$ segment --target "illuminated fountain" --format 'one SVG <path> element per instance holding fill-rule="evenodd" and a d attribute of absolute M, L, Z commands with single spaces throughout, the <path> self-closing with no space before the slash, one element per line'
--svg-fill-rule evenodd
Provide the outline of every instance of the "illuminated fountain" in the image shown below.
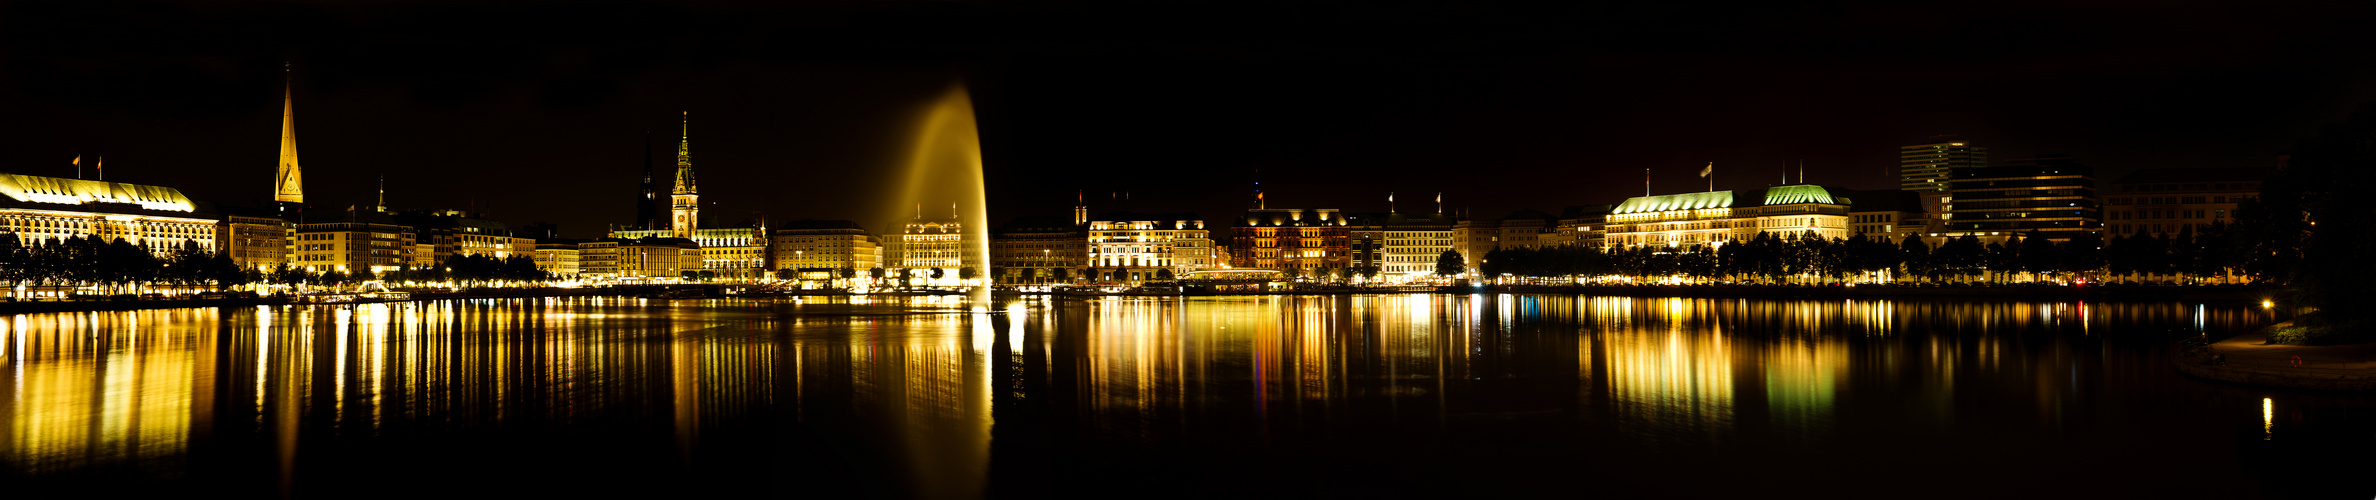
<path fill-rule="evenodd" d="M 927 206 L 937 213 L 938 207 L 950 204 L 960 232 L 960 267 L 973 267 L 975 279 L 971 283 L 971 309 L 984 310 L 989 304 L 988 234 L 982 157 L 974 112 L 967 88 L 961 83 L 952 85 L 924 109 L 913 130 L 904 182 L 891 198 L 887 213 L 907 214 L 913 206 L 918 220 L 923 218 Z M 886 262 L 898 257 L 885 255 Z"/>

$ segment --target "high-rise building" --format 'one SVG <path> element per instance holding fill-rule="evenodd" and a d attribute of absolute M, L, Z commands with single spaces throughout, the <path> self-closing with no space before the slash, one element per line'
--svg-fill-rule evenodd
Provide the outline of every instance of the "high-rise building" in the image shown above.
<path fill-rule="evenodd" d="M 689 157 L 689 112 L 686 112 L 684 120 L 680 125 L 683 130 L 677 154 L 677 167 L 671 199 L 671 224 L 670 229 L 676 238 L 692 239 L 698 224 L 698 197 L 694 172 Z"/>
<path fill-rule="evenodd" d="M 1950 135 L 1934 136 L 1929 143 L 1904 146 L 1900 148 L 1900 177 L 1901 189 L 1912 191 L 1948 191 L 1951 180 L 1949 172 L 1954 169 L 1982 167 L 1988 165 L 1987 148 L 1968 144 Z"/>
<path fill-rule="evenodd" d="M 2034 159 L 2022 160 L 2013 165 L 1956 170 L 1949 195 L 1952 201 L 1945 208 L 1944 219 L 1933 225 L 1930 235 L 1943 238 L 1975 235 L 1987 242 L 2037 230 L 2052 241 L 2065 241 L 2075 235 L 2101 231 L 2099 201 L 2092 168 L 2064 155 L 2042 155 Z"/>

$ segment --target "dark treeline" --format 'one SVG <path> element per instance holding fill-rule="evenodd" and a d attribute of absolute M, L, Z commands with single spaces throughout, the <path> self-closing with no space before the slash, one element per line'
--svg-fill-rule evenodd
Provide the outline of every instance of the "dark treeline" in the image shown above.
<path fill-rule="evenodd" d="M 284 264 L 270 270 L 242 269 L 226 255 L 204 251 L 196 241 L 185 240 L 162 257 L 120 238 L 109 241 L 93 235 L 25 242 L 15 233 L 0 233 L 0 279 L 12 289 L 22 285 L 38 286 L 93 287 L 105 292 L 126 293 L 143 288 L 226 289 L 252 284 L 338 286 L 382 279 L 392 283 L 459 283 L 465 285 L 483 285 L 501 282 L 534 282 L 549 279 L 548 272 L 537 269 L 533 259 L 523 255 L 500 259 L 484 255 L 452 256 L 440 267 L 416 269 L 405 267 L 380 276 L 364 268 L 350 274 L 334 270 L 316 271 Z"/>
<path fill-rule="evenodd" d="M 1645 246 L 1607 250 L 1594 247 L 1520 248 L 1487 252 L 1479 266 L 1487 277 L 1552 278 L 1576 281 L 1605 277 L 1624 277 L 1643 282 L 1676 278 L 1691 282 L 1765 283 L 1770 284 L 1972 282 L 2062 281 L 2078 278 L 2124 282 L 2236 282 L 2246 280 L 2253 268 L 2270 264 L 2250 259 L 2252 242 L 2236 237 L 2224 223 L 2198 234 L 2190 228 L 2168 238 L 2157 236 L 2117 237 L 2107 242 L 2095 234 L 2079 235 L 2066 242 L 2055 242 L 2036 232 L 1989 243 L 1970 235 L 1947 239 L 1935 247 L 1912 235 L 1896 242 L 1860 236 L 1844 239 L 1825 239 L 1806 233 L 1784 236 L 1764 232 L 1751 239 L 1722 245 L 1667 247 Z"/>
<path fill-rule="evenodd" d="M 5 281 L 11 289 L 24 285 L 90 287 L 121 292 L 140 286 L 168 286 L 222 288 L 252 282 L 253 273 L 243 272 L 228 257 L 203 251 L 196 241 L 185 240 L 165 256 L 159 257 L 147 249 L 120 238 L 109 241 L 94 235 L 25 242 L 15 233 L 0 233 L 0 281 Z"/>

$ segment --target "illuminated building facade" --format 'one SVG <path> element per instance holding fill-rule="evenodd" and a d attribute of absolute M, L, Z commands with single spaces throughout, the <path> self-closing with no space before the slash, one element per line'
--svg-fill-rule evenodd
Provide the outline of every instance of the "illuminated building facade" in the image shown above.
<path fill-rule="evenodd" d="M 766 268 L 781 270 L 794 270 L 806 274 L 821 273 L 834 274 L 843 269 L 850 269 L 861 275 L 874 268 L 882 267 L 882 250 L 879 238 L 869 233 L 855 221 L 843 220 L 798 220 L 784 224 L 773 230 L 769 253 L 772 261 Z M 830 279 L 836 276 L 817 276 Z"/>
<path fill-rule="evenodd" d="M 1096 280 L 1134 283 L 1162 278 L 1162 270 L 1168 270 L 1175 277 L 1194 271 L 1215 267 L 1212 242 L 1203 221 L 1197 215 L 1188 213 L 1148 214 L 1117 212 L 1092 216 L 1086 229 L 1088 266 L 1097 270 Z"/>
<path fill-rule="evenodd" d="M 620 279 L 620 239 L 598 239 L 575 244 L 578 254 L 578 275 L 579 279 L 600 280 Z"/>
<path fill-rule="evenodd" d="M 699 271 L 703 258 L 701 248 L 691 240 L 675 238 L 648 237 L 628 240 L 618 240 L 616 248 L 618 279 L 628 281 L 674 280 L 683 278 L 688 271 Z M 584 256 L 581 252 L 581 274 Z"/>
<path fill-rule="evenodd" d="M 973 255 L 974 236 L 968 233 L 952 207 L 951 217 L 944 219 L 928 219 L 919 217 L 906 224 L 898 237 L 897 262 L 893 267 L 913 269 L 940 268 L 954 276 L 959 269 L 976 265 L 983 256 Z"/>
<path fill-rule="evenodd" d="M 1718 246 L 1725 243 L 1750 240 L 1764 232 L 1780 237 L 1816 237 L 1839 240 L 1850 235 L 1848 190 L 1801 184 L 1760 189 L 1703 192 L 1630 198 L 1610 211 L 1604 243 L 1610 250 L 1644 245 L 1669 247 Z"/>
<path fill-rule="evenodd" d="M 740 280 L 753 280 L 766 278 L 769 270 L 767 266 L 769 237 L 764 226 L 749 228 L 724 228 L 695 230 L 692 240 L 700 247 L 702 255 L 700 269 L 712 271 L 715 279 Z"/>
<path fill-rule="evenodd" d="M 294 232 L 293 225 L 267 211 L 249 212 L 236 209 L 225 209 L 226 213 L 216 228 L 216 248 L 231 258 L 233 264 L 243 269 L 272 269 L 288 262 L 289 241 Z"/>
<path fill-rule="evenodd" d="M 0 230 L 16 234 L 22 244 L 30 245 L 71 236 L 97 236 L 109 242 L 120 238 L 162 257 L 180 248 L 184 241 L 196 242 L 201 250 L 212 253 L 218 248 L 218 216 L 196 213 L 196 205 L 174 188 L 133 184 L 15 174 L 0 174 Z"/>
<path fill-rule="evenodd" d="M 1070 281 L 1088 262 L 1087 216 L 1084 207 L 1078 207 L 1072 220 L 1054 217 L 1020 217 L 997 229 L 991 235 L 991 268 L 997 271 L 996 282 L 1008 284 L 1046 284 Z M 1063 269 L 1064 279 L 1058 279 L 1058 269 Z"/>
<path fill-rule="evenodd" d="M 2105 227 L 2113 235 L 2127 236 L 2160 234 L 2166 237 L 2178 234 L 2182 228 L 2193 227 L 2195 235 L 2217 222 L 2234 223 L 2239 202 L 2259 197 L 2259 185 L 2273 170 L 2262 168 L 2206 168 L 2202 169 L 2160 169 L 2142 170 L 2125 176 L 2108 185 L 2104 200 Z"/>
<path fill-rule="evenodd" d="M 1374 233 L 1371 246 L 1375 253 L 1370 264 L 1363 264 L 1359 256 L 1355 256 L 1354 264 L 1379 267 L 1378 279 L 1390 282 L 1398 282 L 1432 275 L 1438 258 L 1445 251 L 1453 249 L 1455 219 L 1445 214 L 1389 213 L 1353 218 L 1353 231 Z M 1350 248 L 1361 251 L 1361 238 L 1349 234 Z"/>
<path fill-rule="evenodd" d="M 1602 240 L 1605 234 L 1607 216 L 1613 205 L 1588 205 L 1569 207 L 1561 212 L 1555 229 L 1540 236 L 1540 247 L 1578 247 L 1599 248 L 1604 246 Z"/>
<path fill-rule="evenodd" d="M 1547 213 L 1531 210 L 1520 210 L 1500 219 L 1488 220 L 1458 220 L 1453 224 L 1454 238 L 1454 248 L 1462 257 L 1468 270 L 1474 273 L 1480 266 L 1484 255 L 1498 249 L 1511 248 L 1536 248 L 1542 246 L 1545 238 L 1550 237 L 1557 241 L 1556 237 L 1549 235 L 1557 230 L 1557 219 Z M 1433 259 L 1428 270 L 1433 271 Z"/>
<path fill-rule="evenodd" d="M 692 232 L 693 238 L 682 238 L 699 245 L 704 256 L 700 264 L 691 266 L 691 269 L 712 271 L 714 278 L 742 280 L 766 278 L 768 269 L 768 241 L 764 227 L 697 229 Z M 676 230 L 624 230 L 611 232 L 611 237 L 622 239 L 661 238 L 676 238 Z"/>
<path fill-rule="evenodd" d="M 336 270 L 346 274 L 365 269 L 378 273 L 397 270 L 408 264 L 411 260 L 417 234 L 413 228 L 398 224 L 386 215 L 374 212 L 351 211 L 341 220 L 300 223 L 296 228 L 297 251 L 291 256 L 291 266 L 321 272 Z"/>
<path fill-rule="evenodd" d="M 1231 264 L 1238 268 L 1292 270 L 1303 276 L 1316 276 L 1321 270 L 1348 267 L 1351 262 L 1347 222 L 1337 209 L 1276 209 L 1259 208 L 1248 210 L 1237 219 L 1239 226 L 1233 227 L 1229 247 Z"/>
<path fill-rule="evenodd" d="M 431 246 L 427 261 L 439 266 L 452 257 L 482 255 L 497 259 L 506 259 L 514 255 L 528 255 L 534 252 L 534 239 L 516 237 L 507 224 L 472 213 L 458 210 L 419 210 L 393 215 L 395 223 L 411 227 L 418 234 L 417 243 Z"/>
<path fill-rule="evenodd" d="M 1989 242 L 2036 230 L 2052 241 L 2066 241 L 2074 235 L 2102 231 L 2093 169 L 2067 156 L 2051 155 L 2023 161 L 2015 165 L 1957 170 L 1944 219 L 1932 229 L 1931 235 L 1946 238 L 1975 235 Z"/>
<path fill-rule="evenodd" d="M 583 272 L 583 251 L 579 249 L 580 242 L 552 240 L 535 243 L 534 257 L 537 268 L 555 279 L 577 279 Z"/>

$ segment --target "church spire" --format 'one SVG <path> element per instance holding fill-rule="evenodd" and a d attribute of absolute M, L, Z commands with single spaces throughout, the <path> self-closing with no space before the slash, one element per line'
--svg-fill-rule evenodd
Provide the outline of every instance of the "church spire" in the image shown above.
<path fill-rule="evenodd" d="M 677 154 L 677 169 L 673 194 L 693 194 L 697 192 L 694 172 L 689 157 L 689 112 L 685 112 L 680 124 L 681 128 L 680 142 Z"/>
<path fill-rule="evenodd" d="M 684 112 L 681 123 L 681 135 L 677 158 L 677 170 L 674 187 L 671 198 L 671 230 L 676 238 L 692 238 L 698 228 L 698 196 L 693 172 L 689 157 L 689 129 L 683 121 L 689 121 L 689 112 Z"/>
<path fill-rule="evenodd" d="M 292 84 L 293 76 L 284 81 L 284 104 L 275 199 L 276 201 L 290 203 L 303 203 L 302 178 L 294 138 Z M 290 71 L 286 62 L 283 67 L 286 74 Z"/>

